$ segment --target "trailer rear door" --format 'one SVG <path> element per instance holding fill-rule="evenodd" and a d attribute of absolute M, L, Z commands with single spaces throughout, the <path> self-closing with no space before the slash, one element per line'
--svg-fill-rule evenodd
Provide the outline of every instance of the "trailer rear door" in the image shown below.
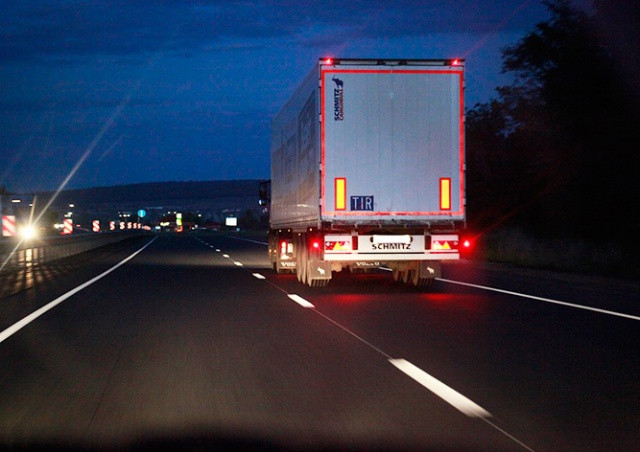
<path fill-rule="evenodd" d="M 321 129 L 321 207 L 323 220 L 382 221 L 392 218 L 414 220 L 464 219 L 464 94 L 463 67 L 451 65 L 340 65 L 320 65 Z"/>

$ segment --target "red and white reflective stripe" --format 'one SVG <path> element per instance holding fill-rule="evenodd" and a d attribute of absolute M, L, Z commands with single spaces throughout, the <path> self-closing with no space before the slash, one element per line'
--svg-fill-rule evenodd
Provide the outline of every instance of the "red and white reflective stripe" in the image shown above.
<path fill-rule="evenodd" d="M 124 230 L 125 228 L 125 222 L 120 222 L 120 230 Z"/>
<path fill-rule="evenodd" d="M 16 235 L 16 221 L 14 215 L 2 215 L 2 237 L 11 237 Z"/>
<path fill-rule="evenodd" d="M 93 232 L 100 232 L 100 224 L 99 220 L 93 220 L 92 223 L 92 228 Z"/>
<path fill-rule="evenodd" d="M 72 234 L 73 232 L 73 223 L 72 219 L 64 219 L 63 224 L 63 229 L 62 233 L 63 235 Z"/>
<path fill-rule="evenodd" d="M 116 221 L 110 221 L 109 224 L 109 229 L 112 231 L 116 229 L 115 222 Z"/>

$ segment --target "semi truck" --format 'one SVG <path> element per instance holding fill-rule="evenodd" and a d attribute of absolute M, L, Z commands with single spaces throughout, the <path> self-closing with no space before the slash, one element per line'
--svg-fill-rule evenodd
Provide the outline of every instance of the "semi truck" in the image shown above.
<path fill-rule="evenodd" d="M 366 272 L 383 268 L 391 271 L 394 279 L 414 286 L 427 287 L 441 274 L 441 261 L 460 259 L 460 232 L 465 225 L 465 202 L 464 59 L 427 59 L 413 60 L 322 58 L 311 70 L 272 120 L 271 129 L 271 181 L 261 187 L 261 203 L 269 202 L 269 259 L 277 273 L 294 272 L 299 281 L 312 287 L 325 286 L 337 271 Z"/>

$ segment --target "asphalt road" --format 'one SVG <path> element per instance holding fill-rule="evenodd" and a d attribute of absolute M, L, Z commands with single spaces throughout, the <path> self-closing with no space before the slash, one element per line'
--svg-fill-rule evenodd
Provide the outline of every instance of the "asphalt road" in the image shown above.
<path fill-rule="evenodd" d="M 0 446 L 155 448 L 161 446 L 256 448 L 496 450 L 638 450 L 640 440 L 640 298 L 638 283 L 530 270 L 466 261 L 443 266 L 443 277 L 427 293 L 393 282 L 389 272 L 362 275 L 338 274 L 327 288 L 313 289 L 300 285 L 292 275 L 276 275 L 270 270 L 264 244 L 213 234 L 142 237 L 16 275 L 0 274 Z"/>

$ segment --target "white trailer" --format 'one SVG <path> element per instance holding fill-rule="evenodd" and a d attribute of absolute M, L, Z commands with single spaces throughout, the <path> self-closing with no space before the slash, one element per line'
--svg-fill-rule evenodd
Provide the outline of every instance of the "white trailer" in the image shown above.
<path fill-rule="evenodd" d="M 321 59 L 296 90 L 272 121 L 269 255 L 274 269 L 279 272 L 294 271 L 300 281 L 311 286 L 324 286 L 331 278 L 332 270 L 364 271 L 384 265 L 393 270 L 393 278 L 418 286 L 428 286 L 440 273 L 440 260 L 459 259 L 459 231 L 465 224 L 464 60 L 393 60 Z"/>

